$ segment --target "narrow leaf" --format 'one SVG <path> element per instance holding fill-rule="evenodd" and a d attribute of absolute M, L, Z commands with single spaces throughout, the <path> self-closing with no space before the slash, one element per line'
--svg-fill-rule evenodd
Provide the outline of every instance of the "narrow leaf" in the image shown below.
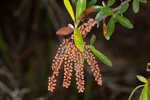
<path fill-rule="evenodd" d="M 138 13 L 139 9 L 139 0 L 133 0 L 132 5 L 132 6 L 134 13 Z"/>
<path fill-rule="evenodd" d="M 146 84 L 143 89 L 140 95 L 139 100 L 148 100 L 148 85 Z"/>
<path fill-rule="evenodd" d="M 74 42 L 77 48 L 82 52 L 84 51 L 84 44 L 82 36 L 79 30 L 77 29 L 79 28 L 75 28 L 74 31 Z"/>
<path fill-rule="evenodd" d="M 129 7 L 129 3 L 125 3 L 127 4 L 122 5 L 120 9 L 117 10 L 116 14 L 121 14 L 125 12 L 126 12 Z"/>
<path fill-rule="evenodd" d="M 71 17 L 74 22 L 75 22 L 75 18 L 74 14 L 73 9 L 69 1 L 70 0 L 64 0 L 64 2 L 65 6 Z"/>
<path fill-rule="evenodd" d="M 132 23 L 125 17 L 123 16 L 117 15 L 117 19 L 119 23 L 123 26 L 127 28 L 132 29 L 133 27 Z"/>
<path fill-rule="evenodd" d="M 76 19 L 78 19 L 78 18 L 83 12 L 86 8 L 86 0 L 78 0 L 76 8 Z"/>
<path fill-rule="evenodd" d="M 113 5 L 115 2 L 115 0 L 108 0 L 107 5 L 108 7 Z"/>
<path fill-rule="evenodd" d="M 111 36 L 115 29 L 115 26 L 116 20 L 114 16 L 112 16 L 109 21 L 107 25 L 107 32 L 105 36 L 106 39 L 109 40 Z"/>
<path fill-rule="evenodd" d="M 112 8 L 107 7 L 103 7 L 102 9 L 101 7 L 101 12 L 104 14 L 109 16 L 113 14 L 112 10 L 110 9 Z"/>
<path fill-rule="evenodd" d="M 142 87 L 144 87 L 144 85 L 140 85 L 138 86 L 134 89 L 133 90 L 130 95 L 128 99 L 128 100 L 132 100 L 131 99 L 134 94 L 136 90 Z"/>
<path fill-rule="evenodd" d="M 137 79 L 142 82 L 144 83 L 148 83 L 148 80 L 144 77 L 140 75 L 137 75 Z"/>
<path fill-rule="evenodd" d="M 99 59 L 100 60 L 105 64 L 111 67 L 112 67 L 112 62 L 103 54 L 99 51 L 95 49 L 92 45 L 89 45 L 88 47 Z"/>
<path fill-rule="evenodd" d="M 88 8 L 96 4 L 97 0 L 90 0 L 90 2 L 88 4 Z"/>
<path fill-rule="evenodd" d="M 90 45 L 93 45 L 96 39 L 96 36 L 93 34 L 90 40 Z"/>
<path fill-rule="evenodd" d="M 145 3 L 147 3 L 147 0 L 140 0 L 140 2 Z"/>

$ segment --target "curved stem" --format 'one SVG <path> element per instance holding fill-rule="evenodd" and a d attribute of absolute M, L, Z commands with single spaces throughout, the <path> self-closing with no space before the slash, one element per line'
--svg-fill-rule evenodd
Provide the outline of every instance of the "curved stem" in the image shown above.
<path fill-rule="evenodd" d="M 131 99 L 136 90 L 142 87 L 144 87 L 144 85 L 140 85 L 138 86 L 134 89 L 133 90 L 130 95 L 128 99 L 128 100 L 132 100 Z"/>

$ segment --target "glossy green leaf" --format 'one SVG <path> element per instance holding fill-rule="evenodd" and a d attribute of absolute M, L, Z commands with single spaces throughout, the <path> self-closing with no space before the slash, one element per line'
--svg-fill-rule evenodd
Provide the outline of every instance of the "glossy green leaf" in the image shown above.
<path fill-rule="evenodd" d="M 140 0 L 140 2 L 145 3 L 147 3 L 147 0 Z"/>
<path fill-rule="evenodd" d="M 64 0 L 64 4 L 71 17 L 74 22 L 75 22 L 75 18 L 74 14 L 73 9 L 69 1 L 70 0 Z"/>
<path fill-rule="evenodd" d="M 99 59 L 101 61 L 105 64 L 111 67 L 112 67 L 112 62 L 103 54 L 99 51 L 94 48 L 94 46 L 90 45 L 88 47 Z"/>
<path fill-rule="evenodd" d="M 126 17 L 118 15 L 117 14 L 117 19 L 119 23 L 123 26 L 127 28 L 132 29 L 133 27 L 132 23 L 130 22 L 131 21 L 126 18 Z"/>
<path fill-rule="evenodd" d="M 146 83 L 140 95 L 139 100 L 148 100 L 148 85 Z"/>
<path fill-rule="evenodd" d="M 107 5 L 108 7 L 113 5 L 115 2 L 115 0 L 108 0 Z"/>
<path fill-rule="evenodd" d="M 115 29 L 115 26 L 116 20 L 114 16 L 112 16 L 109 21 L 107 25 L 107 32 L 105 36 L 106 39 L 109 40 L 111 36 Z"/>
<path fill-rule="evenodd" d="M 77 29 L 79 28 L 75 28 L 74 31 L 74 42 L 77 48 L 82 52 L 84 51 L 84 44 L 82 36 L 79 30 Z"/>
<path fill-rule="evenodd" d="M 137 79 L 142 82 L 144 83 L 148 83 L 148 80 L 144 77 L 140 75 L 137 75 Z"/>
<path fill-rule="evenodd" d="M 133 0 L 132 4 L 132 8 L 134 12 L 134 13 L 138 13 L 139 9 L 139 0 Z"/>
<path fill-rule="evenodd" d="M 104 15 L 100 10 L 96 15 L 95 20 L 97 21 L 103 17 Z"/>
<path fill-rule="evenodd" d="M 86 8 L 86 0 L 78 0 L 76 8 L 76 19 L 78 19 L 78 18 L 83 12 Z"/>
<path fill-rule="evenodd" d="M 93 34 L 90 40 L 90 45 L 93 45 L 96 39 L 96 36 Z"/>
<path fill-rule="evenodd" d="M 138 89 L 142 87 L 144 87 L 144 85 L 140 85 L 138 86 L 132 90 L 132 91 L 128 99 L 129 100 L 131 100 L 132 97 L 136 91 Z"/>
<path fill-rule="evenodd" d="M 121 14 L 125 12 L 126 12 L 129 7 L 129 3 L 125 3 L 127 4 L 121 5 L 121 8 L 117 10 L 116 14 Z"/>
<path fill-rule="evenodd" d="M 97 0 L 90 0 L 90 2 L 88 4 L 88 8 L 89 8 L 94 5 L 96 4 Z"/>
<path fill-rule="evenodd" d="M 102 9 L 101 7 L 101 12 L 104 14 L 109 16 L 113 14 L 112 10 L 110 9 L 112 8 L 107 7 L 103 7 Z"/>
<path fill-rule="evenodd" d="M 150 71 L 150 63 L 147 63 L 147 69 L 146 69 L 149 73 Z"/>

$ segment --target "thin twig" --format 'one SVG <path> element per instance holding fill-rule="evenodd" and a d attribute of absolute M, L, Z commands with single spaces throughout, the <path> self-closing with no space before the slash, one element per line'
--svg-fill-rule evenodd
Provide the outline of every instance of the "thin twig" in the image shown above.
<path fill-rule="evenodd" d="M 119 6 L 111 10 L 114 12 L 121 8 L 122 6 L 130 2 L 132 0 L 127 0 L 123 2 L 119 5 Z"/>
<path fill-rule="evenodd" d="M 130 2 L 132 0 L 127 0 L 123 2 L 117 7 L 112 9 L 113 13 L 120 9 L 122 6 Z M 101 16 L 103 17 L 99 17 L 101 18 L 96 21 L 97 25 L 99 25 L 97 24 L 104 20 L 109 16 L 106 15 Z M 84 38 L 88 35 L 86 33 L 86 36 Z"/>
<path fill-rule="evenodd" d="M 121 8 L 121 7 L 127 3 L 128 3 L 132 0 L 127 0 L 123 2 L 117 7 L 112 9 L 113 12 L 115 12 Z M 98 21 L 99 22 L 101 22 L 101 21 L 106 19 L 108 16 L 106 15 L 102 16 Z"/>

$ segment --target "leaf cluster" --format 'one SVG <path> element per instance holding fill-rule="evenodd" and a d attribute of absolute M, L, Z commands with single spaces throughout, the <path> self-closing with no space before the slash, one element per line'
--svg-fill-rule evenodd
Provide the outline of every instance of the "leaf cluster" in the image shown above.
<path fill-rule="evenodd" d="M 108 40 L 110 39 L 112 35 L 115 30 L 115 27 L 116 23 L 120 23 L 123 27 L 125 27 L 129 29 L 132 29 L 133 27 L 133 25 L 127 17 L 123 16 L 124 13 L 128 10 L 129 6 L 129 2 L 131 2 L 131 0 L 126 0 L 121 3 L 120 6 L 119 6 L 115 8 L 110 8 L 115 4 L 116 0 L 107 0 L 107 2 L 102 1 L 102 5 L 96 5 L 97 1 L 98 0 L 90 0 L 88 4 L 87 5 L 87 0 L 71 0 L 72 4 L 75 5 L 76 9 L 75 15 L 73 9 L 69 0 L 64 0 L 64 3 L 66 8 L 72 19 L 74 23 L 74 27 L 75 27 L 73 31 L 74 34 L 73 35 L 74 42 L 77 48 L 82 52 L 84 52 L 84 43 L 82 35 L 79 30 L 78 27 L 80 23 L 81 20 L 86 16 L 92 12 L 96 12 L 95 20 L 97 23 L 97 24 L 103 21 L 103 34 L 106 40 Z M 112 64 L 110 60 L 104 55 L 99 51 L 95 49 L 93 45 L 90 44 L 89 47 L 94 54 L 105 64 L 109 66 L 112 66 Z M 134 13 L 137 13 L 139 10 L 139 6 L 140 2 L 143 3 L 147 3 L 147 0 L 133 0 L 132 2 L 132 6 Z M 109 20 L 106 25 L 105 21 L 106 17 L 108 17 L 108 15 L 110 19 Z"/>

